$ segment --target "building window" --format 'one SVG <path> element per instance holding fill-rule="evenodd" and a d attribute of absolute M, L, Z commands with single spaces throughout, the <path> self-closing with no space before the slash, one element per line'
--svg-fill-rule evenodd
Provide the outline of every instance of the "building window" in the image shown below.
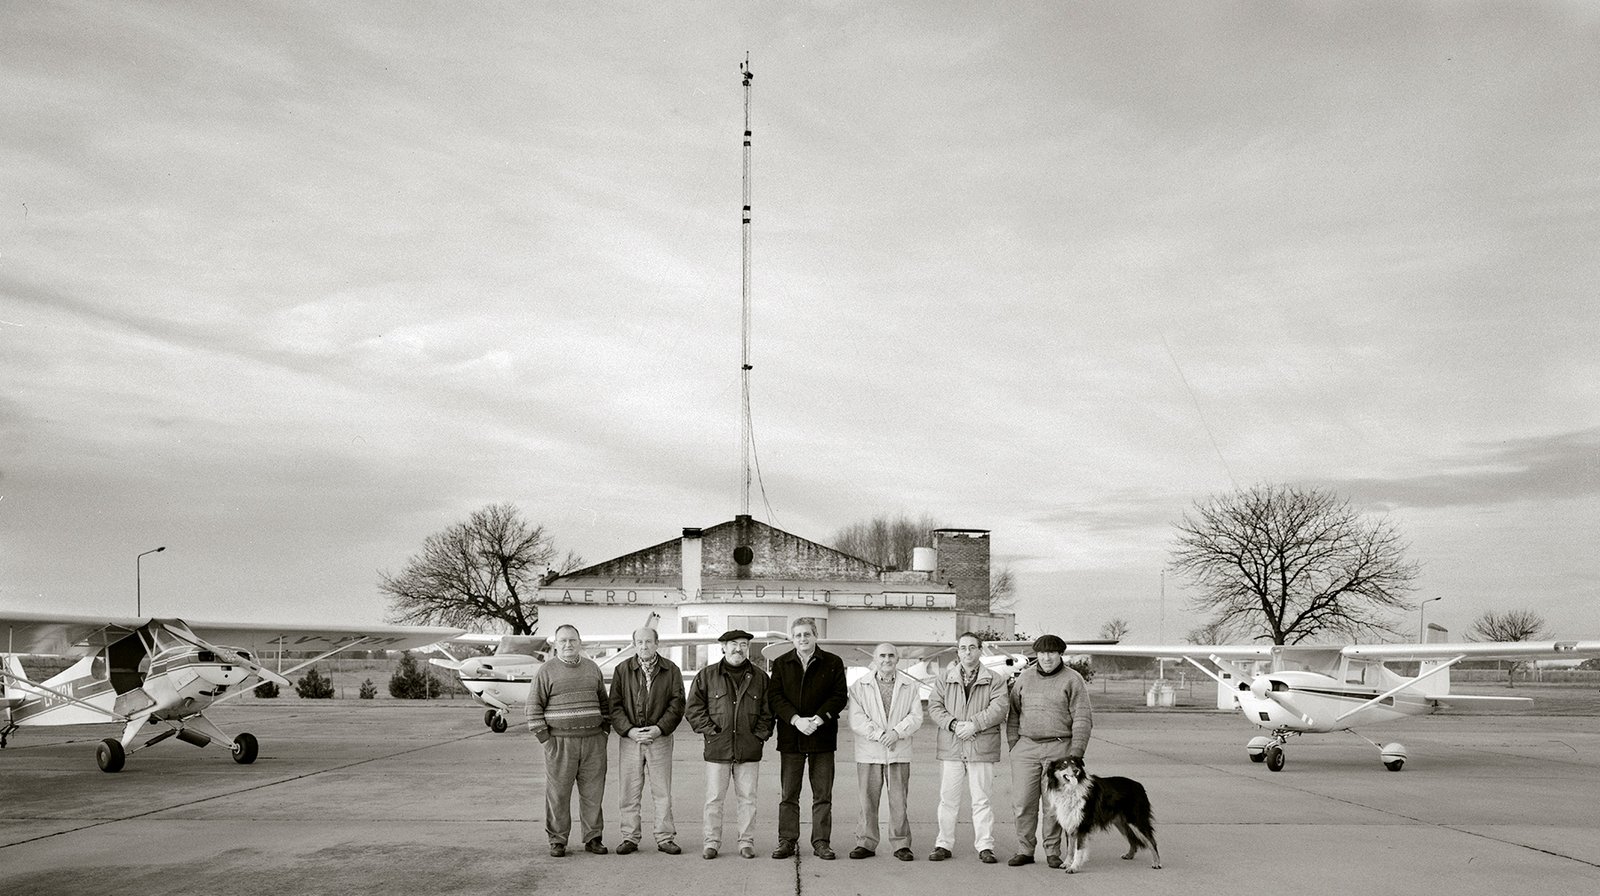
<path fill-rule="evenodd" d="M 682 648 L 683 653 L 680 666 L 684 671 L 696 671 L 706 666 L 709 661 L 709 644 Z M 687 634 L 708 633 L 711 629 L 709 616 L 685 616 L 680 619 L 682 633 Z"/>
<path fill-rule="evenodd" d="M 787 618 L 783 616 L 761 615 L 729 615 L 728 620 L 728 629 L 740 629 L 754 633 L 759 633 L 765 631 L 787 632 Z"/>

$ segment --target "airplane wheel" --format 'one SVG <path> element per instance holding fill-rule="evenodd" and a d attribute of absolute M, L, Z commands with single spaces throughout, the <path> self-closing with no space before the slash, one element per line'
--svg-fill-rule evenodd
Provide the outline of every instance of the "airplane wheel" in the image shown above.
<path fill-rule="evenodd" d="M 486 727 L 493 728 L 494 722 L 498 714 L 495 710 L 490 709 L 485 711 L 483 719 Z"/>
<path fill-rule="evenodd" d="M 1285 767 L 1286 759 L 1284 752 L 1281 747 L 1276 746 L 1272 746 L 1267 748 L 1264 756 L 1264 760 L 1269 770 L 1273 772 L 1279 772 Z"/>
<path fill-rule="evenodd" d="M 252 764 L 258 756 L 258 743 L 256 738 L 248 733 L 240 733 L 235 737 L 232 749 L 232 755 L 235 762 L 239 764 Z"/>
<path fill-rule="evenodd" d="M 124 749 L 118 740 L 107 738 L 102 741 L 96 750 L 96 759 L 100 769 L 104 772 L 111 773 L 118 772 L 124 767 L 126 756 Z"/>
<path fill-rule="evenodd" d="M 508 727 L 508 721 L 502 716 L 497 715 L 490 726 L 492 731 L 496 733 L 502 733 L 506 731 Z"/>
<path fill-rule="evenodd" d="M 1250 740 L 1247 744 L 1247 754 L 1252 762 L 1259 763 L 1264 761 L 1266 748 L 1270 745 L 1271 739 L 1264 736 L 1258 736 Z"/>
<path fill-rule="evenodd" d="M 1404 759 L 1396 759 L 1394 760 L 1386 761 L 1384 764 L 1387 769 L 1392 772 L 1397 772 L 1404 766 Z"/>

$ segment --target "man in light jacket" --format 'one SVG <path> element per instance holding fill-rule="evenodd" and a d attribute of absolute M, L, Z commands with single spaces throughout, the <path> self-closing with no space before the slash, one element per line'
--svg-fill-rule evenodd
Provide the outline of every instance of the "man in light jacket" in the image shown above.
<path fill-rule="evenodd" d="M 883 791 L 887 788 L 890 813 L 889 839 L 896 859 L 912 862 L 911 832 L 907 809 L 913 735 L 923 723 L 919 682 L 897 671 L 898 649 L 894 644 L 883 643 L 876 646 L 870 674 L 850 686 L 847 709 L 850 726 L 855 736 L 855 762 L 862 797 L 856 847 L 848 854 L 851 859 L 874 857 L 879 841 L 879 806 Z"/>
<path fill-rule="evenodd" d="M 993 831 L 994 817 L 991 805 L 996 767 L 1001 757 L 1001 727 L 1010 712 L 1006 682 L 981 663 L 982 645 L 978 635 L 966 631 L 957 640 L 957 661 L 929 692 L 928 713 L 936 730 L 936 758 L 942 762 L 942 770 L 937 839 L 930 861 L 951 859 L 963 787 L 969 791 L 976 850 L 982 863 L 995 864 Z"/>

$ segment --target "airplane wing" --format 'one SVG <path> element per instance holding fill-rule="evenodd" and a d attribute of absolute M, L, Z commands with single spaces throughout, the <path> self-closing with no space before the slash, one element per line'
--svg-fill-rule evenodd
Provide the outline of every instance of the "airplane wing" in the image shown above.
<path fill-rule="evenodd" d="M 372 649 L 400 650 L 431 644 L 460 634 L 460 629 L 405 626 L 300 626 L 266 623 L 186 621 L 182 623 L 197 637 L 222 646 L 247 649 L 264 658 L 280 649 L 318 651 L 344 646 Z M 101 617 L 8 613 L 0 617 L 0 652 L 68 656 L 85 656 L 139 629 L 152 620 L 133 617 Z"/>
<path fill-rule="evenodd" d="M 7 612 L 0 616 L 0 652 L 15 654 L 32 654 L 71 657 L 86 656 L 134 631 L 147 620 L 131 617 L 97 617 Z"/>
<path fill-rule="evenodd" d="M 826 638 L 818 640 L 819 646 L 841 656 L 847 666 L 865 666 L 873 662 L 875 646 L 885 643 L 885 639 L 849 639 Z M 947 641 L 914 641 L 896 640 L 888 642 L 899 648 L 901 661 L 918 662 L 943 658 L 947 654 L 953 657 L 955 650 L 955 643 Z M 793 643 L 782 633 L 770 632 L 764 634 L 776 636 L 769 644 L 761 649 L 762 656 L 770 662 L 794 649 Z"/>
<path fill-rule="evenodd" d="M 1341 652 L 1347 656 L 1383 661 L 1449 659 L 1462 656 L 1472 659 L 1505 659 L 1510 660 L 1579 658 L 1600 656 L 1600 640 L 1572 641 L 1465 642 L 1417 644 L 1357 644 L 1344 647 Z"/>
<path fill-rule="evenodd" d="M 1228 660 L 1247 660 L 1272 658 L 1274 649 L 1272 645 L 1257 644 L 1243 645 L 1202 645 L 1188 644 L 1180 645 L 1128 644 L 1113 642 L 1068 642 L 1063 655 L 1088 655 L 1182 659 L 1187 658 L 1205 659 L 1214 656 Z M 993 642 L 985 647 L 995 646 L 1022 645 L 1016 652 L 1031 652 L 1031 642 Z"/>

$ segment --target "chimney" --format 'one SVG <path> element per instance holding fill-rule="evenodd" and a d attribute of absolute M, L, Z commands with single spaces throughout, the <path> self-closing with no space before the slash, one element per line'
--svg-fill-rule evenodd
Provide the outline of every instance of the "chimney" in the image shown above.
<path fill-rule="evenodd" d="M 681 554 L 681 569 L 682 589 L 686 598 L 692 600 L 698 599 L 702 588 L 702 529 L 686 527 L 682 531 Z"/>

